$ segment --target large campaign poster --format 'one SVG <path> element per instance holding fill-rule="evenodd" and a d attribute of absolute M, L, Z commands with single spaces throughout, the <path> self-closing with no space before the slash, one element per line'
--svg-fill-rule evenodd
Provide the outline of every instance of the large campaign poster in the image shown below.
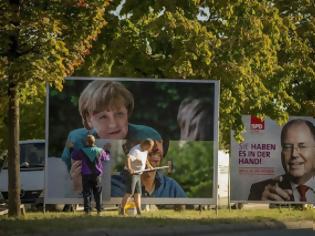
<path fill-rule="evenodd" d="M 80 186 L 80 181 L 75 173 L 74 162 L 72 154 L 74 150 L 82 148 L 86 135 L 93 134 L 96 138 L 96 145 L 101 148 L 110 151 L 110 160 L 103 163 L 104 170 L 102 175 L 103 201 L 112 204 L 120 203 L 122 197 L 126 190 L 126 181 L 124 169 L 127 153 L 135 145 L 147 138 L 153 139 L 155 143 L 153 150 L 148 153 L 148 159 L 153 167 L 166 167 L 156 171 L 145 172 L 141 175 L 143 203 L 164 204 L 216 204 L 218 133 L 218 116 L 219 86 L 217 81 L 152 79 L 106 78 L 82 78 L 72 77 L 65 79 L 64 88 L 61 92 L 53 88 L 49 88 L 47 99 L 47 109 L 46 132 L 48 142 L 47 149 L 45 192 L 45 203 L 82 203 L 82 196 Z"/>
<path fill-rule="evenodd" d="M 315 182 L 314 178 L 315 168 L 315 136 L 314 119 L 311 117 L 298 117 L 290 116 L 288 122 L 281 126 L 269 118 L 263 120 L 255 116 L 244 115 L 242 118 L 245 128 L 245 132 L 243 133 L 244 141 L 238 144 L 233 136 L 233 132 L 231 132 L 231 152 L 230 165 L 231 183 L 230 187 L 231 195 L 231 201 L 245 202 L 250 201 L 256 202 L 301 203 L 315 203 Z M 302 188 L 307 190 L 300 190 Z"/>

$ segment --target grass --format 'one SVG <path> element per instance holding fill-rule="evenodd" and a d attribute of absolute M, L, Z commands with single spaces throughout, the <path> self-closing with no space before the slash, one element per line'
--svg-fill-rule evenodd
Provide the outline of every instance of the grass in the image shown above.
<path fill-rule="evenodd" d="M 187 210 L 179 212 L 171 210 L 162 210 L 143 213 L 142 217 L 123 216 L 119 216 L 116 211 L 104 211 L 100 217 L 95 213 L 90 216 L 86 216 L 81 212 L 69 213 L 57 212 L 47 212 L 44 214 L 41 212 L 29 212 L 23 217 L 19 219 L 9 218 L 6 216 L 0 216 L 0 235 L 14 235 L 53 232 L 59 231 L 62 232 L 79 231 L 89 229 L 102 229 L 107 228 L 116 229 L 124 229 L 133 228 L 178 226 L 183 224 L 187 226 L 192 225 L 227 224 L 232 224 L 253 223 L 269 221 L 277 222 L 290 221 L 298 221 L 313 220 L 315 215 L 315 209 L 300 210 L 288 209 L 253 209 L 233 210 L 219 209 L 218 216 L 214 210 L 199 211 L 191 210 Z"/>

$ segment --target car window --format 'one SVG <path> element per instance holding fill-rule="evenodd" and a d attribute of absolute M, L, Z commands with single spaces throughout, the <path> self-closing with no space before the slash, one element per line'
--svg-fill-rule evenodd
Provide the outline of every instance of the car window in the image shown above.
<path fill-rule="evenodd" d="M 45 149 L 45 143 L 39 143 L 41 142 L 37 143 L 28 143 L 20 144 L 20 165 L 23 169 L 24 166 L 25 168 L 32 167 L 40 167 L 44 166 L 45 158 L 44 159 Z M 0 168 L 7 169 L 8 167 L 7 157 L 7 153 L 6 153 L 2 155 L 3 157 L 0 161 Z"/>
<path fill-rule="evenodd" d="M 20 144 L 20 163 L 21 167 L 29 167 L 44 166 L 44 164 L 45 158 L 44 160 L 45 144 L 43 143 L 27 143 L 25 144 Z"/>

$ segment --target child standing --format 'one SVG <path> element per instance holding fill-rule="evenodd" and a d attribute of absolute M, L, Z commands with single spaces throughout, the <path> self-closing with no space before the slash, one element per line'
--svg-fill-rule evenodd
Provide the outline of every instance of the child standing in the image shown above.
<path fill-rule="evenodd" d="M 127 158 L 125 167 L 128 171 L 127 181 L 126 186 L 126 192 L 122 200 L 121 207 L 121 214 L 125 216 L 125 206 L 131 196 L 134 196 L 135 203 L 137 210 L 137 214 L 141 214 L 141 175 L 146 166 L 152 169 L 152 167 L 147 158 L 148 152 L 150 152 L 154 145 L 154 141 L 151 139 L 146 139 L 139 144 L 135 146 L 131 149 L 127 155 Z"/>
<path fill-rule="evenodd" d="M 82 161 L 81 167 L 82 181 L 84 204 L 84 210 L 86 214 L 90 213 L 92 209 L 91 205 L 92 197 L 92 193 L 96 204 L 97 213 L 100 214 L 101 210 L 102 194 L 102 188 L 101 177 L 103 173 L 103 164 L 102 162 L 110 160 L 110 154 L 108 150 L 104 150 L 95 146 L 95 137 L 92 135 L 87 135 L 86 140 L 86 147 L 78 149 L 74 149 L 71 155 L 72 160 L 76 161 L 77 159 Z"/>

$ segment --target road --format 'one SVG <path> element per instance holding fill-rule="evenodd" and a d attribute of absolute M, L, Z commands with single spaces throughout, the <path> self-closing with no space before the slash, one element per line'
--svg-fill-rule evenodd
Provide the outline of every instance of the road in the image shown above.
<path fill-rule="evenodd" d="M 262 230 L 256 231 L 236 232 L 230 232 L 201 234 L 197 235 L 199 236 L 204 236 L 208 235 L 215 236 L 314 236 L 315 234 L 315 232 L 313 230 L 301 229 L 282 229 L 278 230 L 277 229 L 273 230 Z M 187 235 L 190 236 L 195 236 L 193 235 Z"/>
<path fill-rule="evenodd" d="M 279 222 L 269 221 L 259 222 L 248 224 L 220 224 L 198 225 L 188 225 L 161 227 L 148 227 L 138 228 L 140 227 L 132 228 L 111 228 L 111 227 L 99 229 L 87 229 L 79 231 L 63 232 L 58 231 L 45 233 L 45 236 L 57 236 L 61 235 L 74 236 L 148 236 L 146 235 L 155 236 L 196 236 L 194 235 L 203 236 L 211 235 L 222 236 L 294 236 L 314 236 L 315 234 L 313 230 L 314 225 L 313 221 L 304 221 Z M 44 234 L 36 234 L 35 232 L 31 234 L 23 234 L 23 236 L 39 236 Z"/>

